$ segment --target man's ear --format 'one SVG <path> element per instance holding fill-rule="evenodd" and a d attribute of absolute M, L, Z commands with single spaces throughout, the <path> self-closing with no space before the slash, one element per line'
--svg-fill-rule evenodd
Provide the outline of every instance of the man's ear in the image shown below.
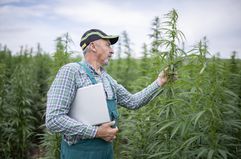
<path fill-rule="evenodd" d="M 96 51 L 96 46 L 92 41 L 90 44 L 90 50 L 95 53 Z"/>

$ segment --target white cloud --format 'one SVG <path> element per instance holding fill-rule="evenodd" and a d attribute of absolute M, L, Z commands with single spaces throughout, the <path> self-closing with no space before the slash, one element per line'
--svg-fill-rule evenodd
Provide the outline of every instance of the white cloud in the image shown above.
<path fill-rule="evenodd" d="M 55 44 L 54 40 L 62 33 L 63 33 L 63 30 L 59 30 L 54 28 L 44 26 L 39 24 L 35 25 L 31 24 L 33 28 L 25 30 L 26 31 L 17 31 L 12 34 L 6 33 L 1 33 L 1 36 L 0 43 L 5 44 L 7 44 L 8 47 L 15 52 L 19 51 L 20 46 L 36 47 L 38 42 L 40 43 L 43 48 L 49 52 L 53 52 L 54 50 Z"/>
<path fill-rule="evenodd" d="M 30 27 L 35 24 L 33 23 L 39 20 L 38 19 L 42 18 L 46 18 L 47 20 L 46 14 L 48 13 L 49 7 L 46 5 L 38 5 L 26 7 L 15 6 L 11 5 L 5 5 L 0 8 L 0 19 L 2 22 L 0 25 L 1 28 L 5 28 L 6 29 L 15 27 L 19 27 L 26 26 Z"/>
<path fill-rule="evenodd" d="M 151 22 L 155 16 L 161 15 L 161 21 L 163 16 L 160 14 L 165 14 L 173 8 L 177 9 L 179 13 L 179 24 L 180 28 L 187 37 L 187 41 L 186 45 L 193 45 L 199 41 L 203 36 L 207 36 L 210 42 L 210 48 L 214 53 L 219 52 L 230 52 L 234 49 L 241 53 L 240 43 L 241 39 L 240 35 L 241 29 L 241 3 L 236 0 L 193 1 L 189 0 L 181 2 L 177 0 L 168 1 L 164 0 L 158 1 L 153 0 L 147 3 L 143 3 L 138 1 L 120 1 L 122 2 L 104 0 L 100 1 L 93 0 L 88 1 L 78 0 L 71 0 L 67 1 L 61 0 L 57 0 L 53 2 L 43 1 L 35 1 L 33 3 L 28 0 L 21 1 L 30 5 L 21 5 L 20 1 L 14 0 L 7 1 L 1 0 L 1 4 L 5 4 L 0 7 L 0 43 L 7 44 L 14 53 L 17 49 L 13 47 L 27 44 L 31 46 L 40 41 L 46 51 L 53 50 L 54 45 L 53 40 L 64 33 L 69 32 L 73 39 L 76 45 L 75 50 L 79 50 L 78 42 L 79 44 L 80 35 L 90 28 L 99 28 L 109 34 L 118 34 L 125 30 L 127 31 L 133 44 L 132 47 L 136 55 L 140 55 L 142 43 L 151 41 L 147 36 L 150 32 Z M 10 4 L 11 1 L 14 5 Z M 230 56 L 228 54 L 224 56 Z"/>
<path fill-rule="evenodd" d="M 5 5 L 0 8 L 0 21 L 2 22 L 0 25 L 0 44 L 6 44 L 14 53 L 19 51 L 20 46 L 36 47 L 38 42 L 43 46 L 44 50 L 51 51 L 51 53 L 54 49 L 54 39 L 58 36 L 65 32 L 60 28 L 56 27 L 49 24 L 44 21 L 50 19 L 47 15 L 50 9 L 48 5 L 41 4 L 37 5 L 32 5 L 27 7 L 12 5 Z"/>
<path fill-rule="evenodd" d="M 80 1 L 72 1 L 72 3 L 67 2 L 62 0 L 62 3 L 58 3 L 53 10 L 57 16 L 58 15 L 64 17 L 64 19 L 69 19 L 75 22 L 81 26 L 80 30 L 78 31 L 78 35 L 82 35 L 86 30 L 93 28 L 100 28 L 108 34 L 119 34 L 123 31 L 126 30 L 128 33 L 132 42 L 133 42 L 132 47 L 134 52 L 140 52 L 142 44 L 147 37 L 147 32 L 150 26 L 150 21 L 151 23 L 150 17 L 152 17 L 141 10 L 133 10 L 126 8 L 121 7 L 108 3 L 104 3 L 101 1 L 89 1 L 84 3 Z M 79 37 L 77 40 L 81 39 Z M 138 53 L 135 54 L 138 55 Z"/>
<path fill-rule="evenodd" d="M 233 50 L 241 51 L 241 47 L 238 41 L 241 41 L 241 37 L 239 33 L 241 30 L 241 23 L 239 19 L 241 19 L 241 7 L 240 2 L 236 4 L 232 1 L 221 0 L 219 1 L 202 1 L 198 2 L 186 3 L 180 10 L 180 26 L 187 38 L 188 45 L 197 43 L 201 39 L 205 36 L 208 38 L 210 51 L 214 54 L 220 51 L 222 57 L 228 58 Z"/>
<path fill-rule="evenodd" d="M 136 27 L 138 23 L 144 22 L 148 22 L 148 20 L 144 14 L 142 12 L 138 11 L 131 10 L 127 10 L 123 8 L 119 8 L 118 6 L 114 6 L 107 3 L 104 3 L 100 1 L 87 1 L 84 3 L 80 1 L 73 1 L 73 3 L 68 3 L 70 2 L 63 1 L 62 3 L 58 4 L 54 10 L 55 13 L 66 18 L 71 19 L 74 21 L 81 23 L 93 23 L 97 25 L 106 26 L 116 27 L 119 26 L 125 26 L 127 25 L 131 27 L 134 26 Z"/>
<path fill-rule="evenodd" d="M 0 5 L 8 4 L 11 3 L 20 2 L 20 0 L 1 0 L 0 3 Z"/>
<path fill-rule="evenodd" d="M 214 34 L 218 32 L 222 32 L 224 30 L 228 30 L 237 28 L 241 26 L 241 22 L 237 19 L 241 19 L 241 12 L 240 7 L 238 7 L 234 5 L 227 7 L 226 8 L 227 3 L 222 3 L 223 1 L 218 2 L 220 3 L 213 3 L 211 0 L 210 2 L 193 4 L 194 5 L 188 5 L 182 8 L 180 12 L 181 16 L 182 14 L 181 21 L 184 22 L 180 25 L 185 26 L 190 28 L 186 29 L 187 30 L 191 30 L 193 34 L 197 34 L 197 32 L 201 34 Z"/>

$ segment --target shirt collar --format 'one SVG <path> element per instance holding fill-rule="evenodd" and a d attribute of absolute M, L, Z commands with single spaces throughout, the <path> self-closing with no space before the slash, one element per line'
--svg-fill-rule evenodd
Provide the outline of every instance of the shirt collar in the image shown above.
<path fill-rule="evenodd" d="M 81 61 L 86 64 L 89 69 L 90 67 L 91 72 L 95 74 L 98 74 L 89 62 L 88 62 L 84 59 Z M 100 67 L 101 74 L 103 74 L 105 71 L 103 67 Z"/>

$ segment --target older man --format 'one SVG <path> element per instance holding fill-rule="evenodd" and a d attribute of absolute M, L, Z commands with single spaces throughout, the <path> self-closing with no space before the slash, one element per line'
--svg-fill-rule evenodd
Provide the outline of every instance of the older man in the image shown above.
<path fill-rule="evenodd" d="M 106 93 L 106 99 L 111 119 L 117 121 L 118 119 L 117 104 L 125 107 L 129 109 L 136 109 L 147 104 L 155 94 L 157 90 L 167 82 L 167 77 L 165 73 L 161 72 L 155 81 L 138 93 L 132 94 L 127 91 L 123 86 L 119 84 L 104 70 L 103 66 L 107 65 L 114 52 L 111 46 L 118 41 L 118 36 L 111 36 L 106 34 L 100 30 L 96 29 L 92 29 L 83 34 L 80 44 L 84 54 L 84 61 L 77 63 L 71 63 L 64 66 L 60 69 L 48 92 L 47 99 L 46 121 L 46 125 L 49 130 L 53 132 L 57 132 L 61 133 L 63 137 L 61 145 L 61 159 L 113 159 L 113 151 L 112 142 L 116 137 L 119 128 L 112 126 L 112 122 L 102 124 L 98 126 L 85 124 L 86 123 L 79 122 L 73 119 L 68 115 L 77 90 L 79 88 L 102 82 Z"/>

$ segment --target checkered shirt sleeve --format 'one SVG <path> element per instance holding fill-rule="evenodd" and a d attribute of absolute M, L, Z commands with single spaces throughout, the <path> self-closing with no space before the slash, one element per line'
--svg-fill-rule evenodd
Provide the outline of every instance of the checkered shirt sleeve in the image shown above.
<path fill-rule="evenodd" d="M 78 74 L 75 69 L 71 69 L 73 68 L 69 65 L 64 65 L 59 71 L 48 92 L 47 97 L 46 121 L 46 127 L 53 132 L 59 132 L 67 136 L 78 135 L 83 139 L 88 138 L 94 138 L 97 130 L 96 126 L 87 125 L 83 123 L 75 121 L 67 115 L 70 110 L 71 102 L 73 99 L 75 95 L 75 93 L 77 89 L 75 83 L 76 75 L 79 75 Z"/>

